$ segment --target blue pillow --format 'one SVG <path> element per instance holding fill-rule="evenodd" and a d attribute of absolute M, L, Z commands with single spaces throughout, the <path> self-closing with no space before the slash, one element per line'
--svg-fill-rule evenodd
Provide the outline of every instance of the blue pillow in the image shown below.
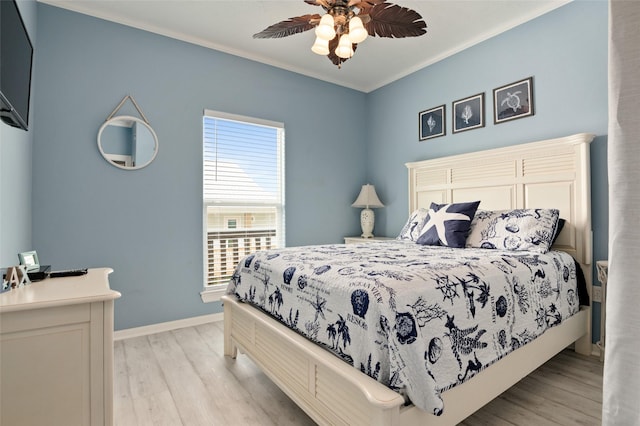
<path fill-rule="evenodd" d="M 421 234 L 417 240 L 417 243 L 423 245 L 436 245 L 458 248 L 464 248 L 472 220 L 479 205 L 480 201 L 469 202 L 437 205 L 439 204 L 432 203 L 430 207 L 429 212 L 422 227 Z"/>
<path fill-rule="evenodd" d="M 555 243 L 561 232 L 564 227 L 566 220 L 562 218 L 558 218 L 557 228 L 556 229 L 553 236 L 551 245 L 553 246 Z"/>

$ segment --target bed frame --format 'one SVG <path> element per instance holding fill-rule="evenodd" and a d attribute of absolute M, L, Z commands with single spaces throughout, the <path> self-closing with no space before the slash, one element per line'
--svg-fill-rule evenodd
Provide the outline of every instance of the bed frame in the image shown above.
<path fill-rule="evenodd" d="M 238 302 L 233 296 L 223 296 L 225 337 L 224 354 L 235 359 L 238 350 L 248 355 L 264 372 L 316 422 L 323 425 L 374 425 L 378 426 L 437 425 L 451 425 L 460 422 L 571 344 L 581 354 L 591 354 L 591 309 L 585 306 L 578 313 L 479 373 L 472 379 L 443 393 L 445 407 L 443 415 L 438 417 L 405 403 L 403 397 L 362 373 L 250 305 Z M 409 171 L 409 213 L 420 207 L 428 207 L 432 201 L 439 203 L 481 200 L 481 209 L 546 208 L 559 208 L 560 216 L 567 221 L 553 249 L 567 251 L 582 264 L 590 295 L 592 275 L 590 177 L 589 144 L 595 136 L 588 134 L 577 134 L 567 137 L 405 164 Z"/>

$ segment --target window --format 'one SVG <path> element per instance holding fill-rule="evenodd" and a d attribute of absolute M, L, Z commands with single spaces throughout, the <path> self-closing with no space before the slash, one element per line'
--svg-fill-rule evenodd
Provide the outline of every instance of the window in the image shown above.
<path fill-rule="evenodd" d="M 284 124 L 205 110 L 203 121 L 203 205 L 206 247 L 205 254 L 205 292 L 210 291 L 223 292 L 240 259 L 256 250 L 284 247 Z"/>

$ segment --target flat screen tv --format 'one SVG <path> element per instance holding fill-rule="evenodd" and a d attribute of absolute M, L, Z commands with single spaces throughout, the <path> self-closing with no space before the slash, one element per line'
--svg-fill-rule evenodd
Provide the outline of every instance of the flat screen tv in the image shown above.
<path fill-rule="evenodd" d="M 27 130 L 28 125 L 33 47 L 15 0 L 0 0 L 0 119 L 11 126 Z"/>

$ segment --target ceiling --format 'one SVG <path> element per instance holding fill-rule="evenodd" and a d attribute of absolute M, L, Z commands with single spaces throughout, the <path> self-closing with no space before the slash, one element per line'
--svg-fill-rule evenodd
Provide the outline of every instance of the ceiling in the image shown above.
<path fill-rule="evenodd" d="M 327 58 L 314 54 L 310 49 L 316 36 L 310 31 L 279 39 L 253 39 L 252 35 L 279 21 L 306 14 L 324 14 L 322 7 L 310 5 L 301 0 L 39 0 L 37 1 L 193 43 L 267 64 L 364 92 L 369 92 L 456 53 L 464 49 L 548 12 L 572 0 L 424 0 L 420 1 L 392 0 L 388 1 L 414 10 L 421 14 L 427 25 L 427 34 L 419 37 L 398 39 L 371 37 L 359 44 L 355 55 L 339 69 Z"/>

